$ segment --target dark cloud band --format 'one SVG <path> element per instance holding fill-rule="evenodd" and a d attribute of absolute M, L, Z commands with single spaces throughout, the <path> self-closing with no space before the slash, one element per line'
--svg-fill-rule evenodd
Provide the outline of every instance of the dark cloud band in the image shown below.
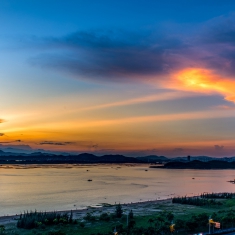
<path fill-rule="evenodd" d="M 48 141 L 44 141 L 39 143 L 41 145 L 58 145 L 56 146 L 61 145 L 68 145 L 73 143 L 71 142 L 62 142 Z"/>
<path fill-rule="evenodd" d="M 190 33 L 189 27 L 184 29 L 184 35 L 179 32 L 169 34 L 160 32 L 155 29 L 136 33 L 121 31 L 96 31 L 98 30 L 78 32 L 59 38 L 48 38 L 43 40 L 40 45 L 44 44 L 45 53 L 42 53 L 29 60 L 31 64 L 69 73 L 74 77 L 81 79 L 101 80 L 110 81 L 125 81 L 143 79 L 149 76 L 164 80 L 166 75 L 180 69 L 194 67 L 207 68 L 230 74 L 234 74 L 235 56 L 235 28 L 232 24 L 224 26 L 228 19 L 226 18 L 219 18 L 206 23 L 195 33 Z M 230 16 L 231 20 L 235 18 L 234 16 Z"/>

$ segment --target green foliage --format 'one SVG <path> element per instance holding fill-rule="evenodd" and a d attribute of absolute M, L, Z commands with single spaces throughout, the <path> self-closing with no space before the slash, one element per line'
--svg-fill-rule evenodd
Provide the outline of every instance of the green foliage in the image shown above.
<path fill-rule="evenodd" d="M 104 213 L 100 214 L 99 220 L 104 221 L 108 221 L 106 222 L 110 221 L 110 215 L 109 217 L 108 213 Z"/>
<path fill-rule="evenodd" d="M 186 197 L 176 197 L 172 199 L 172 203 L 189 204 L 189 205 L 202 206 L 218 205 L 222 205 L 223 204 L 219 201 L 214 200 L 216 199 L 208 199 L 197 197 L 188 197 L 184 196 Z"/>
<path fill-rule="evenodd" d="M 83 222 L 81 222 L 79 223 L 80 227 L 84 228 L 85 227 L 85 223 Z"/>
<path fill-rule="evenodd" d="M 69 216 L 69 221 L 68 219 L 69 223 L 71 223 L 73 222 L 73 214 L 72 209 Z"/>
<path fill-rule="evenodd" d="M 48 235 L 66 235 L 66 233 L 62 231 L 58 230 L 60 231 L 51 231 L 46 234 Z"/>
<path fill-rule="evenodd" d="M 91 222 L 96 220 L 96 217 L 92 215 L 92 214 L 88 212 L 84 218 L 86 221 L 90 221 Z"/>
<path fill-rule="evenodd" d="M 123 213 L 122 207 L 120 203 L 117 205 L 116 206 L 115 214 L 117 218 L 121 218 Z"/>
<path fill-rule="evenodd" d="M 230 200 L 226 200 L 224 204 L 226 207 L 231 207 L 235 206 L 235 200 L 233 199 L 228 199 Z"/>
<path fill-rule="evenodd" d="M 4 225 L 0 225 L 0 234 L 4 234 L 5 232 L 5 226 Z"/>
<path fill-rule="evenodd" d="M 23 214 L 21 214 L 19 219 L 17 223 L 17 227 L 20 228 L 31 229 L 39 227 L 42 228 L 44 227 L 45 229 L 45 225 L 62 224 L 68 224 L 73 222 L 73 220 L 71 216 L 72 212 L 71 211 L 70 218 L 67 213 L 61 214 L 62 213 L 52 212 L 48 213 L 44 212 L 40 212 L 34 211 L 36 212 L 27 212 Z"/>
<path fill-rule="evenodd" d="M 231 199 L 235 197 L 235 193 L 204 193 L 200 195 L 201 198 L 205 198 L 216 199 Z"/>
<path fill-rule="evenodd" d="M 186 221 L 182 219 L 176 219 L 175 222 L 175 229 L 176 231 L 180 231 L 184 230 L 184 229 L 186 226 Z"/>
<path fill-rule="evenodd" d="M 127 232 L 126 228 L 123 227 L 123 224 L 118 224 L 114 227 L 112 227 L 112 231 L 114 231 L 115 228 L 117 232 L 118 231 L 119 234 L 124 233 L 126 230 Z"/>
<path fill-rule="evenodd" d="M 131 210 L 128 215 L 128 219 L 131 220 L 133 220 L 134 219 L 134 215 L 132 210 Z"/>
<path fill-rule="evenodd" d="M 154 219 L 155 225 L 154 223 L 155 229 L 157 232 L 157 234 L 160 234 L 169 232 L 169 228 L 174 217 L 173 213 L 168 211 L 161 211 L 157 217 L 155 218 Z"/>
<path fill-rule="evenodd" d="M 76 234 L 89 235 L 113 235 L 114 228 L 116 227 L 119 235 L 165 235 L 170 234 L 170 226 L 173 219 L 175 226 L 175 234 L 190 234 L 208 230 L 208 221 L 209 215 L 215 221 L 220 222 L 222 228 L 232 228 L 235 224 L 235 211 L 233 207 L 229 208 L 226 206 L 233 205 L 235 199 L 222 199 L 218 200 L 223 203 L 223 207 L 204 207 L 187 206 L 176 204 L 165 203 L 161 204 L 153 205 L 154 210 L 159 208 L 160 212 L 153 212 L 152 215 L 147 214 L 145 215 L 134 215 L 132 210 L 128 212 L 128 226 L 126 226 L 126 215 L 122 214 L 122 218 L 117 218 L 115 209 L 118 205 L 113 206 L 113 213 L 102 213 L 97 217 L 90 213 L 84 217 L 88 217 L 88 221 L 94 221 L 91 223 L 86 223 L 79 221 L 77 225 L 74 224 L 76 220 L 73 220 L 73 223 L 64 224 L 62 220 L 55 218 L 52 225 L 54 225 L 49 227 L 49 221 L 47 218 L 44 223 L 38 220 L 37 225 L 34 229 L 30 231 L 21 229 L 10 231 L 8 227 L 7 228 L 6 234 L 31 235 L 33 234 L 38 235 L 60 235 L 59 231 L 64 233 L 61 234 L 72 235 Z M 199 201 L 203 199 L 208 200 L 215 199 L 213 198 L 199 198 Z M 68 222 L 70 218 L 70 213 L 68 213 Z M 42 230 L 43 226 L 47 227 L 43 230 Z M 21 219 L 24 217 L 21 214 Z M 106 221 L 110 219 L 108 223 Z"/>
<path fill-rule="evenodd" d="M 128 215 L 128 228 L 129 230 L 133 229 L 136 224 L 136 221 L 134 219 L 134 214 L 132 210 L 128 213 L 127 217 Z"/>

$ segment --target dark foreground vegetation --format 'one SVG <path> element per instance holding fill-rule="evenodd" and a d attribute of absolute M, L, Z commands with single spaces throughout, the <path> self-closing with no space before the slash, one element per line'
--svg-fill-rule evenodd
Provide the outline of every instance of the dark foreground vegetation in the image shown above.
<path fill-rule="evenodd" d="M 17 227 L 19 228 L 30 229 L 34 228 L 43 227 L 51 225 L 62 224 L 69 224 L 76 223 L 76 220 L 73 220 L 73 215 L 72 210 L 70 214 L 66 213 L 63 214 L 55 212 L 47 212 L 49 213 L 44 212 L 40 212 L 34 211 L 36 212 L 27 212 L 23 214 L 21 214 L 19 219 L 17 223 Z"/>
<path fill-rule="evenodd" d="M 150 206 L 143 209 L 147 214 L 136 214 L 134 210 L 123 211 L 123 206 L 119 204 L 114 206 L 110 205 L 109 211 L 100 211 L 97 213 L 96 209 L 89 211 L 81 218 L 74 219 L 73 213 L 63 214 L 55 212 L 49 213 L 35 212 L 25 213 L 21 215 L 17 221 L 17 226 L 11 227 L 4 227 L 0 228 L 0 234 L 31 235 L 33 234 L 38 235 L 113 235 L 115 230 L 120 235 L 154 235 L 171 234 L 170 225 L 175 224 L 173 227 L 175 234 L 182 235 L 203 232 L 208 232 L 208 219 L 210 215 L 213 220 L 221 223 L 221 228 L 232 228 L 235 224 L 235 201 L 234 194 L 225 193 L 217 194 L 214 193 L 210 194 L 203 194 L 195 198 L 181 198 L 181 201 L 173 203 L 169 201 L 156 204 L 152 208 L 158 208 L 153 213 L 147 213 Z M 198 200 L 207 200 L 214 203 L 197 204 Z M 216 230 L 212 225 L 211 231 Z M 180 204 L 186 201 L 191 203 Z M 137 206 L 141 207 L 141 203 Z"/>
<path fill-rule="evenodd" d="M 204 193 L 200 195 L 201 198 L 205 198 L 216 199 L 230 199 L 235 198 L 235 193 Z"/>
<path fill-rule="evenodd" d="M 214 199 L 204 199 L 203 197 L 203 199 L 199 197 L 176 197 L 172 199 L 172 203 L 178 203 L 191 205 L 200 206 L 207 206 L 218 205 L 222 205 L 222 202 L 218 201 L 217 201 Z"/>
<path fill-rule="evenodd" d="M 172 199 L 172 203 L 176 203 L 192 205 L 199 206 L 219 206 L 223 205 L 223 201 L 221 200 L 214 200 L 217 199 L 231 199 L 235 198 L 235 193 L 204 193 L 199 196 L 189 197 L 175 197 Z"/>

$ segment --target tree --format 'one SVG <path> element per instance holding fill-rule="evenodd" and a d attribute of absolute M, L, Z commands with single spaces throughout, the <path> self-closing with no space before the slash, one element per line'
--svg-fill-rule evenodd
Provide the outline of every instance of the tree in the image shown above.
<path fill-rule="evenodd" d="M 73 214 L 72 209 L 69 217 L 69 223 L 72 223 L 73 221 Z"/>
<path fill-rule="evenodd" d="M 0 225 L 0 234 L 3 234 L 5 231 L 5 226 L 4 225 Z"/>
<path fill-rule="evenodd" d="M 157 223 L 160 222 L 160 226 L 162 226 L 163 222 L 165 221 L 163 217 L 164 216 L 157 216 L 156 221 Z"/>
<path fill-rule="evenodd" d="M 128 215 L 130 221 L 134 219 L 134 215 L 132 210 L 131 210 Z"/>
<path fill-rule="evenodd" d="M 132 210 L 131 210 L 128 215 L 128 228 L 131 229 L 133 228 L 136 223 L 135 223 L 134 219 L 134 215 Z"/>
<path fill-rule="evenodd" d="M 116 209 L 115 213 L 117 218 L 121 218 L 123 213 L 122 206 L 121 207 L 120 202 L 117 206 L 116 204 Z"/>
<path fill-rule="evenodd" d="M 102 213 L 99 218 L 101 221 L 109 221 L 110 219 L 110 215 L 109 217 L 108 213 Z"/>
<path fill-rule="evenodd" d="M 132 219 L 133 220 L 130 220 L 128 224 L 128 228 L 131 229 L 135 226 L 136 222 Z"/>
<path fill-rule="evenodd" d="M 148 222 L 150 225 L 151 228 L 154 221 L 151 217 L 148 221 Z"/>
<path fill-rule="evenodd" d="M 172 221 L 174 218 L 174 214 L 172 212 L 168 212 L 166 215 L 166 217 L 168 221 Z"/>

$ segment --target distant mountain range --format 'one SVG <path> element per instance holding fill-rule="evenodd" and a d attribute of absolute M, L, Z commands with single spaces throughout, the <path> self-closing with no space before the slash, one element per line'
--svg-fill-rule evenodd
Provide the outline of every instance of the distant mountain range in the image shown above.
<path fill-rule="evenodd" d="M 5 151 L 11 149 L 7 148 L 8 149 L 0 150 L 0 164 L 7 164 L 5 163 L 17 164 L 21 163 L 28 164 L 45 164 L 68 163 L 153 163 L 151 164 L 160 163 L 165 163 L 174 162 L 182 165 L 188 162 L 188 158 L 186 157 L 168 158 L 164 156 L 151 155 L 147 156 L 137 157 L 128 157 L 121 155 L 109 155 L 97 156 L 93 154 L 87 153 L 78 154 L 60 153 L 43 152 L 21 153 L 17 151 Z M 235 157 L 215 158 L 210 157 L 206 156 L 195 156 L 190 158 L 191 160 L 190 162 L 196 161 L 205 162 L 213 161 L 214 160 L 224 162 L 231 162 L 235 161 Z"/>
<path fill-rule="evenodd" d="M 143 162 L 150 163 L 162 162 L 166 162 L 170 160 L 171 159 L 169 159 L 164 156 L 148 155 L 150 156 L 138 157 L 135 158 Z"/>
<path fill-rule="evenodd" d="M 76 155 L 58 155 L 49 153 L 45 153 L 37 152 L 29 154 L 24 153 L 22 154 L 6 152 L 0 150 L 0 164 L 8 163 L 9 164 L 43 164 L 54 164 L 71 163 L 69 164 L 76 163 L 144 163 L 136 158 L 128 157 L 126 157 L 122 155 L 110 155 L 96 156 L 92 154 L 86 153 L 84 153 Z"/>

